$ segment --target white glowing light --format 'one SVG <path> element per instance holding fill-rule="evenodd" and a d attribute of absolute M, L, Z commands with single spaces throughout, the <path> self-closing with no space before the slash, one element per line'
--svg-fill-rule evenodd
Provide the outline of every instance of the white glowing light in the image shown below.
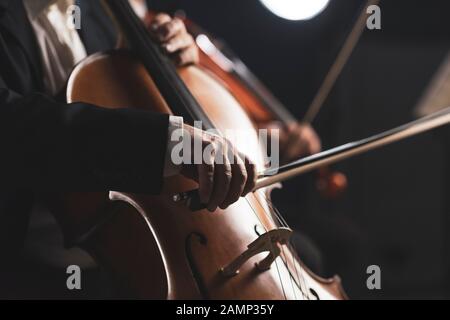
<path fill-rule="evenodd" d="M 260 0 L 271 12 L 280 17 L 289 20 L 307 20 L 312 18 L 320 14 L 327 6 L 330 0 Z"/>

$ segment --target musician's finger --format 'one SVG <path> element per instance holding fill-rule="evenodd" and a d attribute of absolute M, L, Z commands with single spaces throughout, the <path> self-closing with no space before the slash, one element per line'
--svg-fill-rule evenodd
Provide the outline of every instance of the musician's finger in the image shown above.
<path fill-rule="evenodd" d="M 165 42 L 178 35 L 183 33 L 187 33 L 186 28 L 184 23 L 181 19 L 177 18 L 175 18 L 165 23 L 158 27 L 157 28 L 154 32 L 158 40 L 162 42 Z"/>
<path fill-rule="evenodd" d="M 197 166 L 198 168 L 198 175 L 199 191 L 200 201 L 205 205 L 209 203 L 214 186 L 214 179 L 215 171 L 214 162 L 212 161 L 209 163 L 203 163 Z"/>
<path fill-rule="evenodd" d="M 194 44 L 194 40 L 192 36 L 188 33 L 184 33 L 170 39 L 166 42 L 162 44 L 163 48 L 169 53 L 173 53 L 186 49 L 190 47 Z"/>
<path fill-rule="evenodd" d="M 215 164 L 214 185 L 213 192 L 211 196 L 210 200 L 208 204 L 208 211 L 214 212 L 217 208 L 217 207 L 223 203 L 228 194 L 232 178 L 232 171 L 230 163 L 228 157 L 224 156 L 226 151 L 224 145 L 219 145 L 218 156 Z M 224 163 L 217 163 L 219 159 Z"/>
<path fill-rule="evenodd" d="M 237 155 L 233 155 L 233 162 L 231 165 L 232 177 L 229 190 L 227 196 L 223 202 L 220 206 L 221 209 L 224 209 L 239 200 L 243 193 L 246 183 L 248 175 L 246 169 L 245 165 L 242 159 Z"/>
<path fill-rule="evenodd" d="M 153 35 L 157 35 L 159 29 L 164 25 L 170 22 L 172 19 L 169 15 L 164 13 L 160 13 L 153 18 L 150 24 L 150 30 L 152 34 Z"/>
<path fill-rule="evenodd" d="M 246 185 L 245 186 L 242 195 L 245 196 L 249 193 L 254 189 L 256 185 L 257 175 L 257 171 L 256 166 L 251 160 L 246 157 L 242 157 L 245 164 L 247 175 Z"/>

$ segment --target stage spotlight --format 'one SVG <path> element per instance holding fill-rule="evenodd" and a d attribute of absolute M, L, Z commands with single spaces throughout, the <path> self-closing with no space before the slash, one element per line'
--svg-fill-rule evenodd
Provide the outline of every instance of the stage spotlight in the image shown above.
<path fill-rule="evenodd" d="M 289 20 L 296 21 L 303 20 L 307 20 L 311 19 L 319 14 L 328 6 L 329 0 L 260 0 L 266 8 L 276 15 L 282 18 Z"/>

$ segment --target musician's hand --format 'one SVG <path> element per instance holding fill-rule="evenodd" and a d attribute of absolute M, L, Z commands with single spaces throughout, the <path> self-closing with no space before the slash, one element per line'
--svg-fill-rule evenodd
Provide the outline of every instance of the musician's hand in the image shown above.
<path fill-rule="evenodd" d="M 201 202 L 206 205 L 207 209 L 212 212 L 219 208 L 224 209 L 240 199 L 254 189 L 257 176 L 255 165 L 246 157 L 233 148 L 233 146 L 226 140 L 218 136 L 210 134 L 187 125 L 185 125 L 185 135 L 189 134 L 191 138 L 192 151 L 196 143 L 202 145 L 203 155 L 201 155 L 202 164 L 194 164 L 194 151 L 191 155 L 191 164 L 183 164 L 182 174 L 191 179 L 193 179 L 199 183 L 199 191 Z"/>
<path fill-rule="evenodd" d="M 277 123 L 271 123 L 269 128 L 276 128 L 280 130 L 280 149 L 281 157 L 283 162 L 288 162 L 302 157 L 311 155 L 320 152 L 322 147 L 321 145 L 321 141 L 314 129 L 308 124 L 303 124 L 294 122 L 286 126 L 282 126 Z"/>
<path fill-rule="evenodd" d="M 158 41 L 165 52 L 172 57 L 177 66 L 181 66 L 198 63 L 199 59 L 198 47 L 197 47 L 193 38 L 187 31 L 184 22 L 178 18 L 172 18 L 166 14 L 162 13 L 155 16 L 150 24 L 150 31 L 154 39 Z"/>

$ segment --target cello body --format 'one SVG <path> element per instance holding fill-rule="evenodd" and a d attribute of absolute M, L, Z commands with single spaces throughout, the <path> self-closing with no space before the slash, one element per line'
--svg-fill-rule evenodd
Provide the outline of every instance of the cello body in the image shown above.
<path fill-rule="evenodd" d="M 301 262 L 292 248 L 278 238 L 287 230 L 277 225 L 270 213 L 272 209 L 267 201 L 270 190 L 252 193 L 225 210 L 192 212 L 181 203 L 174 201 L 173 195 L 197 188 L 196 183 L 181 176 L 177 176 L 166 180 L 162 195 L 153 196 L 130 194 L 118 192 L 80 193 L 53 195 L 47 202 L 62 227 L 66 240 L 70 244 L 76 243 L 90 253 L 103 268 L 110 272 L 114 280 L 127 297 L 143 299 L 278 299 L 346 299 L 338 277 L 327 280 L 314 275 Z M 67 92 L 67 102 L 81 101 L 107 108 L 127 107 L 171 114 L 170 109 L 144 66 L 129 52 L 121 50 L 93 55 L 76 67 L 70 79 Z M 180 76 L 216 127 L 221 130 L 244 129 L 254 133 L 241 140 L 237 148 L 244 152 L 258 143 L 254 125 L 240 104 L 221 81 L 199 67 L 192 66 L 178 70 Z M 269 250 L 251 251 L 252 243 L 263 243 L 264 238 L 272 240 Z M 246 258 L 238 263 L 239 271 L 234 274 L 225 274 L 224 269 L 247 253 Z M 263 166 L 262 157 L 258 154 L 253 154 L 254 162 Z M 261 267 L 268 259 L 272 262 Z M 152 148 L 146 144 L 141 148 Z"/>

